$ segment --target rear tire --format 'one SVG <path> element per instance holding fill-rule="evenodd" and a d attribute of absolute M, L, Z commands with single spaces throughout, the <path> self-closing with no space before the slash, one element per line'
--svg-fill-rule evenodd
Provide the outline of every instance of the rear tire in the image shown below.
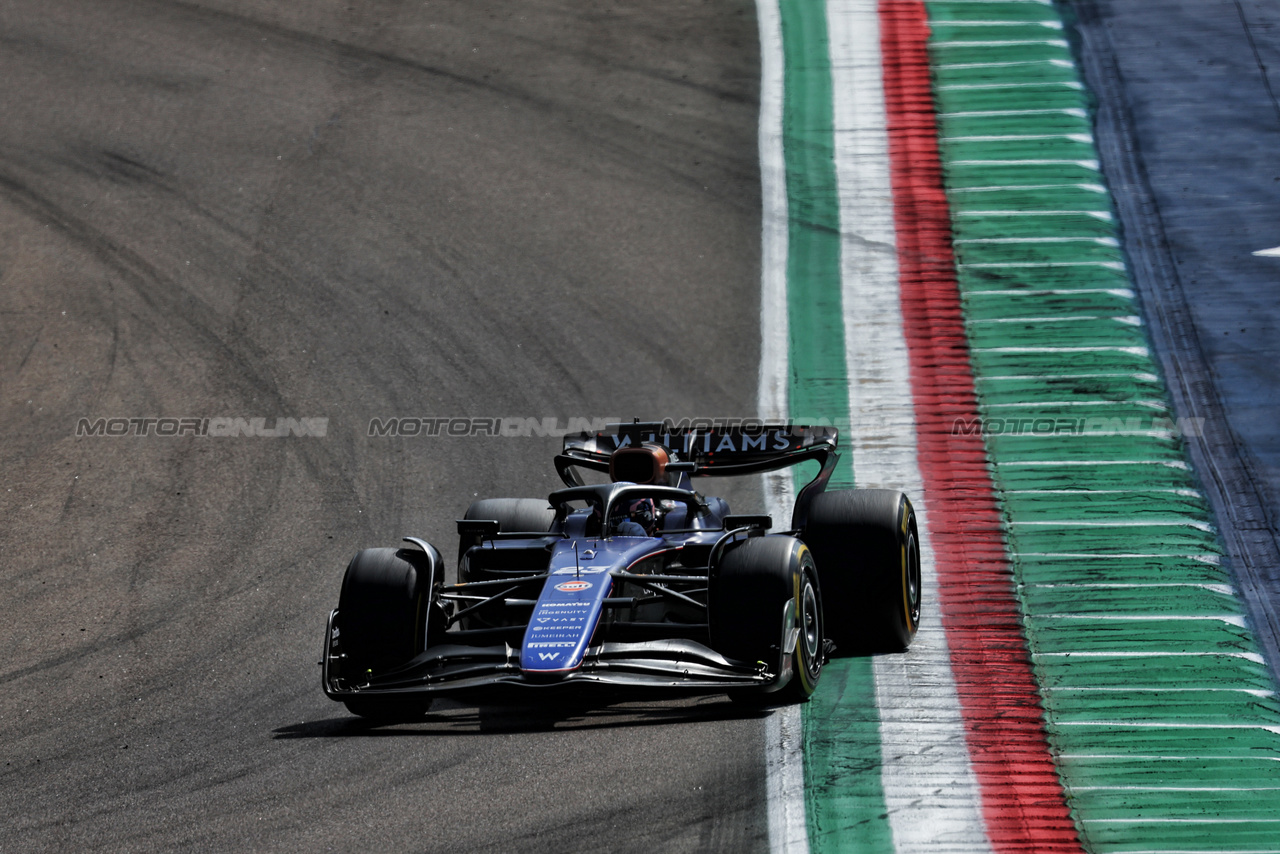
<path fill-rule="evenodd" d="M 710 638 L 712 647 L 726 657 L 745 662 L 763 662 L 779 674 L 790 664 L 791 678 L 777 693 L 732 693 L 731 698 L 756 702 L 806 702 L 818 684 L 825 658 L 822 601 L 815 564 L 808 546 L 790 536 L 751 537 L 730 550 L 717 567 L 709 591 Z M 793 626 L 799 629 L 796 645 L 788 660 L 782 645 Z M 787 602 L 795 600 L 796 606 L 788 620 Z"/>
<path fill-rule="evenodd" d="M 814 497 L 801 538 L 812 548 L 830 621 L 828 631 L 840 654 L 894 652 L 906 649 L 917 632 L 921 609 L 921 571 L 918 529 L 910 500 L 899 491 L 880 489 L 856 489 L 820 493 Z"/>
<path fill-rule="evenodd" d="M 477 500 L 471 504 L 464 515 L 464 520 L 498 520 L 500 532 L 537 533 L 549 531 L 555 520 L 556 513 L 546 499 L 520 498 L 495 498 Z M 458 556 L 460 562 L 470 544 L 460 541 Z"/>
<path fill-rule="evenodd" d="M 495 498 L 477 500 L 471 504 L 463 518 L 468 520 L 487 519 L 499 521 L 499 530 L 506 532 L 548 532 L 555 519 L 555 512 L 546 499 L 522 498 Z"/>

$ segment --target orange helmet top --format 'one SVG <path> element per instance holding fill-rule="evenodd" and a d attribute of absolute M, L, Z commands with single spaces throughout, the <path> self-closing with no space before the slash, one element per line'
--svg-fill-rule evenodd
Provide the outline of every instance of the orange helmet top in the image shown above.
<path fill-rule="evenodd" d="M 610 479 L 615 482 L 624 481 L 640 484 L 666 485 L 667 479 L 666 467 L 670 461 L 668 451 L 662 446 L 650 443 L 645 443 L 639 446 L 618 448 L 610 456 Z"/>

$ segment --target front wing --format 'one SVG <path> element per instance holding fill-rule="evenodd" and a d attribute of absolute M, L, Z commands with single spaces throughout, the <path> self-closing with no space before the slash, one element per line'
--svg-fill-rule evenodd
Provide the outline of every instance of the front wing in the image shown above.
<path fill-rule="evenodd" d="M 780 686 L 786 674 L 775 673 L 763 661 L 750 664 L 732 661 L 698 642 L 685 639 L 668 639 L 639 642 L 605 642 L 588 648 L 579 668 L 552 675 L 522 671 L 519 648 L 505 643 L 486 646 L 443 644 L 432 647 L 401 667 L 357 684 L 341 675 L 341 656 L 334 656 L 333 636 L 336 610 L 330 614 L 323 660 L 323 684 L 326 695 L 337 701 L 358 697 L 420 695 L 441 695 L 503 686 L 542 689 L 589 684 L 629 688 L 672 689 L 684 692 L 724 692 L 747 687 L 767 691 Z"/>

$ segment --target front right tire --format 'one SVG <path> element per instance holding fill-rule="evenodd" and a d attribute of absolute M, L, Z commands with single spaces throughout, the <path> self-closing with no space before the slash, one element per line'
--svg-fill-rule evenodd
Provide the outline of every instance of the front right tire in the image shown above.
<path fill-rule="evenodd" d="M 376 676 L 406 664 L 425 649 L 432 580 L 420 551 L 404 549 L 377 548 L 359 551 L 349 563 L 344 577 L 335 624 L 344 658 L 342 668 L 343 679 L 357 686 Z M 343 702 L 352 713 L 377 720 L 396 720 L 420 716 L 431 703 L 428 699 L 371 696 L 346 698 Z M 437 553 L 434 565 L 441 565 Z"/>

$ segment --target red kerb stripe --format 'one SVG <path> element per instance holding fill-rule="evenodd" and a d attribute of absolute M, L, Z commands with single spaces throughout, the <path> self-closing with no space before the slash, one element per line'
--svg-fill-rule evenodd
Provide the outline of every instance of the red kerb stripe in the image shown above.
<path fill-rule="evenodd" d="M 1027 649 L 982 437 L 952 428 L 959 421 L 969 422 L 977 416 L 973 379 L 953 261 L 948 205 L 943 189 L 927 52 L 928 24 L 924 4 L 918 0 L 882 0 L 879 7 L 903 314 L 917 424 L 919 457 L 929 512 L 929 532 L 936 557 L 942 619 L 950 648 L 972 763 L 981 788 L 984 816 L 992 846 L 999 852 L 1082 851 L 1047 744 L 1042 711 Z"/>

